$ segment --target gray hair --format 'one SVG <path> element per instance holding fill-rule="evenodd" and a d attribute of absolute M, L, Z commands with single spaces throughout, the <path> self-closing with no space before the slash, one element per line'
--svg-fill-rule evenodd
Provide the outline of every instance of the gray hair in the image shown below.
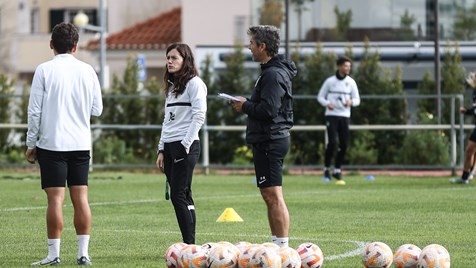
<path fill-rule="evenodd" d="M 272 57 L 277 56 L 280 44 L 280 39 L 279 30 L 277 27 L 270 25 L 258 25 L 256 26 L 251 26 L 248 30 L 247 34 L 253 38 L 257 45 L 262 45 L 260 44 L 265 43 L 267 48 L 267 55 Z"/>

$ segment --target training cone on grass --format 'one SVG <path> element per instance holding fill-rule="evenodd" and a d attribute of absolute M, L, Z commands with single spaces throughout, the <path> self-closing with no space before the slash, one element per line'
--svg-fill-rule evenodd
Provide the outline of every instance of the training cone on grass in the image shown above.
<path fill-rule="evenodd" d="M 233 208 L 226 208 L 216 221 L 217 222 L 242 222 L 243 220 Z"/>

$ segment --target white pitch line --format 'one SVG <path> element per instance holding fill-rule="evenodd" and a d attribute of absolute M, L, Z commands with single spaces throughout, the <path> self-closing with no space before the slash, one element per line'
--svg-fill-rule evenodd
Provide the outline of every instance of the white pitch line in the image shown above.
<path fill-rule="evenodd" d="M 351 243 L 356 245 L 358 247 L 353 250 L 336 255 L 324 256 L 324 261 L 330 261 L 342 259 L 356 256 L 361 254 L 364 248 L 369 242 L 364 241 L 346 240 L 342 240 L 320 239 L 312 238 L 294 237 L 290 237 L 290 240 L 300 240 L 309 242 L 314 241 L 325 241 L 338 242 Z M 145 230 L 123 229 L 125 230 L 112 229 L 94 229 L 94 231 L 111 232 L 129 232 L 148 233 L 171 234 L 175 234 L 180 235 L 181 233 L 177 231 L 165 231 Z M 269 235 L 264 235 L 252 234 L 254 235 L 246 234 L 232 234 L 228 233 L 224 234 L 214 233 L 202 233 L 200 232 L 196 235 L 207 236 L 221 236 L 246 237 L 248 241 L 250 238 L 269 238 Z"/>

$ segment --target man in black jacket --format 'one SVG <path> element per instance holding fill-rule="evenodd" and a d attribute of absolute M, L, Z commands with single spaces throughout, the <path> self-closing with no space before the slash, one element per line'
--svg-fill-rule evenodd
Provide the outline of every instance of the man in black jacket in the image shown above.
<path fill-rule="evenodd" d="M 252 146 L 257 185 L 267 206 L 269 223 L 272 235 L 272 242 L 281 247 L 288 247 L 289 217 L 288 210 L 283 197 L 282 188 L 282 175 L 283 161 L 290 147 L 290 135 L 289 131 L 293 125 L 292 90 L 291 80 L 297 75 L 297 69 L 293 62 L 285 60 L 279 58 L 278 53 L 280 41 L 279 30 L 273 26 L 260 26 L 251 26 L 248 31 L 250 38 L 249 48 L 252 54 L 253 60 L 261 63 L 261 73 L 256 82 L 251 98 L 247 99 L 237 95 L 238 101 L 230 101 L 235 110 L 247 114 L 248 118 L 246 133 L 246 142 Z"/>

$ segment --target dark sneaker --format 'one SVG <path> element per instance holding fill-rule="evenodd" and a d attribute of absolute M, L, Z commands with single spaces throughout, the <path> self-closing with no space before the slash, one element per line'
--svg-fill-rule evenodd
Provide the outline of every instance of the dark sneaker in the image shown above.
<path fill-rule="evenodd" d="M 52 260 L 48 259 L 48 257 L 44 259 L 43 260 L 31 263 L 31 266 L 39 266 L 48 265 L 52 266 L 56 265 L 60 265 L 61 261 L 59 257 L 57 257 Z"/>
<path fill-rule="evenodd" d="M 87 266 L 91 266 L 92 264 L 90 258 L 90 257 L 83 256 L 77 259 L 77 264 L 80 265 Z"/>
<path fill-rule="evenodd" d="M 449 180 L 451 182 L 449 183 L 458 184 L 469 184 L 469 180 L 465 180 L 461 178 L 453 178 Z"/>
<path fill-rule="evenodd" d="M 331 178 L 330 172 L 327 168 L 325 171 L 324 169 L 324 178 L 326 178 L 330 180 Z"/>
<path fill-rule="evenodd" d="M 336 172 L 331 175 L 336 179 L 339 180 L 343 179 L 342 178 L 342 176 L 340 172 Z"/>

